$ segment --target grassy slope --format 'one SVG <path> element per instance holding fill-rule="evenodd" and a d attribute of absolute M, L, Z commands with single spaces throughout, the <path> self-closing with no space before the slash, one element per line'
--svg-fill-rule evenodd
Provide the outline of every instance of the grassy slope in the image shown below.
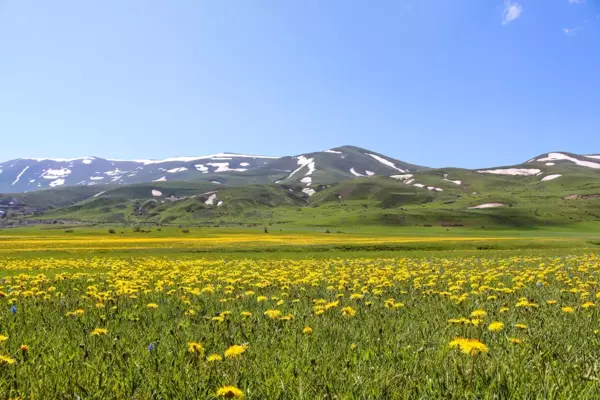
<path fill-rule="evenodd" d="M 430 169 L 413 173 L 414 182 L 410 186 L 400 180 L 380 176 L 350 180 L 328 186 L 309 199 L 299 191 L 304 187 L 293 183 L 285 186 L 273 185 L 226 186 L 205 182 L 189 183 L 165 182 L 123 186 L 108 190 L 99 197 L 81 201 L 76 204 L 46 213 L 45 218 L 60 218 L 113 223 L 120 222 L 129 223 L 224 224 L 243 225 L 268 223 L 286 226 L 336 226 L 345 227 L 357 225 L 409 226 L 420 225 L 463 225 L 477 228 L 563 226 L 600 221 L 600 200 L 564 200 L 566 196 L 572 194 L 600 194 L 600 171 L 575 166 L 570 163 L 559 163 L 551 168 L 537 162 L 515 167 L 545 169 L 542 176 L 520 177 L 483 174 L 474 171 L 454 168 Z M 84 189 L 96 194 L 100 187 L 83 188 L 26 193 L 32 203 L 64 204 L 48 199 L 76 191 L 77 195 L 69 194 L 66 204 L 76 203 Z M 217 191 L 218 199 L 224 203 L 219 207 L 206 205 L 206 192 Z M 506 207 L 490 209 L 468 209 L 483 203 L 503 203 Z M 560 178 L 542 183 L 540 178 L 551 173 L 564 174 Z M 443 192 L 415 187 L 414 183 L 440 188 Z M 195 197 L 173 202 L 164 200 L 168 197 Z M 157 198 L 152 196 L 152 189 L 160 190 L 164 196 Z M 461 180 L 460 186 L 444 178 L 451 180 Z"/>

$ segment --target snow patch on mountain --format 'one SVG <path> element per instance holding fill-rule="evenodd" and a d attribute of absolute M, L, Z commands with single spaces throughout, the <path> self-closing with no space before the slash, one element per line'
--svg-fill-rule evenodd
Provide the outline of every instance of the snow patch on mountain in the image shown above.
<path fill-rule="evenodd" d="M 297 163 L 299 166 L 297 169 L 290 173 L 286 179 L 288 179 L 295 175 L 295 174 L 301 170 L 306 167 L 308 167 L 309 171 L 304 175 L 306 176 L 310 175 L 316 170 L 315 165 L 314 158 L 308 158 L 302 155 L 295 158 L 297 158 Z"/>
<path fill-rule="evenodd" d="M 60 168 L 62 169 L 49 169 L 44 172 L 41 176 L 42 178 L 51 180 L 55 180 L 59 178 L 63 178 L 68 176 L 73 172 L 69 169 L 65 168 Z"/>
<path fill-rule="evenodd" d="M 211 194 L 207 200 L 206 199 L 205 204 L 210 205 L 214 205 L 215 202 L 217 198 L 217 195 L 215 194 Z"/>
<path fill-rule="evenodd" d="M 600 169 L 600 163 L 588 161 L 581 160 L 567 155 L 562 153 L 549 153 L 547 157 L 544 157 L 537 160 L 541 162 L 550 161 L 569 161 L 574 163 L 577 165 L 590 168 L 596 169 Z M 590 157 L 593 158 L 595 157 Z"/>
<path fill-rule="evenodd" d="M 66 179 L 60 178 L 55 180 L 51 182 L 50 182 L 49 186 L 52 187 L 60 186 L 64 185 Z"/>
<path fill-rule="evenodd" d="M 308 195 L 308 196 L 312 196 L 317 192 L 314 189 L 310 188 L 305 188 L 301 191 L 304 193 Z"/>
<path fill-rule="evenodd" d="M 486 204 L 481 204 L 476 206 L 470 207 L 467 208 L 471 209 L 482 209 L 493 208 L 502 207 L 505 205 L 501 203 L 484 203 Z"/>
<path fill-rule="evenodd" d="M 541 181 L 543 182 L 553 180 L 562 176 L 561 174 L 555 174 L 551 175 L 548 175 L 542 178 Z"/>
<path fill-rule="evenodd" d="M 443 180 L 449 182 L 453 183 L 457 185 L 461 185 L 462 183 L 462 181 L 458 180 L 453 180 L 445 178 L 443 178 Z"/>
<path fill-rule="evenodd" d="M 527 169 L 511 168 L 506 169 L 481 170 L 477 172 L 481 173 L 501 175 L 522 176 L 528 176 L 535 175 L 541 172 L 541 169 Z"/>
<path fill-rule="evenodd" d="M 151 192 L 152 196 L 154 197 L 158 197 L 162 196 L 162 192 L 158 190 L 153 189 Z"/>
<path fill-rule="evenodd" d="M 387 166 L 397 170 L 402 173 L 406 172 L 406 171 L 395 166 L 395 164 L 377 155 L 369 153 L 365 153 L 368 155 L 372 157 L 381 163 Z"/>
<path fill-rule="evenodd" d="M 350 171 L 354 176 L 360 177 L 364 177 L 366 175 L 361 174 L 357 172 L 356 172 L 354 168 L 351 168 Z"/>
<path fill-rule="evenodd" d="M 175 168 L 165 171 L 172 174 L 174 173 L 178 173 L 183 172 L 188 170 L 188 168 L 184 167 L 177 167 L 179 168 Z"/>
<path fill-rule="evenodd" d="M 413 174 L 404 174 L 402 175 L 391 175 L 390 177 L 394 179 L 402 180 L 406 180 L 412 178 L 413 176 Z"/>
<path fill-rule="evenodd" d="M 26 166 L 18 175 L 12 184 L 13 186 L 17 183 L 18 183 L 20 179 L 23 175 L 29 168 L 29 166 Z"/>
<path fill-rule="evenodd" d="M 211 162 L 206 164 L 218 168 L 213 172 L 217 172 L 237 171 L 242 172 L 248 170 L 245 168 L 229 168 L 229 164 L 228 162 L 222 163 L 215 163 Z"/>

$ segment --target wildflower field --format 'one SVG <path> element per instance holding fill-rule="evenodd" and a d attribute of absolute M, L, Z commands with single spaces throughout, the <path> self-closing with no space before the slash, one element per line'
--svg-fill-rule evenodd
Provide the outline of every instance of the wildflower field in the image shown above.
<path fill-rule="evenodd" d="M 229 398 L 264 399 L 382 399 L 435 398 L 511 399 L 598 398 L 600 391 L 600 287 L 600 258 L 593 249 L 483 251 L 349 254 L 341 252 L 315 255 L 282 253 L 279 257 L 255 257 L 226 254 L 205 257 L 197 254 L 119 253 L 117 247 L 107 253 L 71 250 L 56 256 L 62 242 L 57 239 L 12 237 L 3 241 L 0 263 L 0 398 L 45 399 L 206 399 Z M 26 241 L 49 240 L 31 247 L 31 253 L 24 250 Z M 38 250 L 44 244 L 49 255 Z"/>

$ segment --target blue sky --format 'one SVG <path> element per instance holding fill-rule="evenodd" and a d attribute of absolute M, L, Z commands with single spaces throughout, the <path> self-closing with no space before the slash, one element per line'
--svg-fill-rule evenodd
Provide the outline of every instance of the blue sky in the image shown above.
<path fill-rule="evenodd" d="M 71 157 L 89 155 L 117 158 L 162 158 L 181 155 L 200 155 L 224 151 L 276 155 L 296 154 L 350 143 L 421 165 L 479 167 L 517 163 L 543 152 L 556 150 L 600 154 L 600 0 L 399 0 L 374 2 L 339 0 L 172 1 L 156 0 L 50 1 L 0 0 L 0 161 L 20 157 Z"/>

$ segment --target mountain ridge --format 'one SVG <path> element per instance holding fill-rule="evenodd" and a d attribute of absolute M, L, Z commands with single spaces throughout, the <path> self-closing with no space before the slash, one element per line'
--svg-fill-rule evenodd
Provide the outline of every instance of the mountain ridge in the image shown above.
<path fill-rule="evenodd" d="M 332 149 L 289 156 L 271 156 L 234 153 L 220 153 L 202 156 L 176 157 L 154 160 L 149 159 L 121 160 L 91 156 L 71 158 L 18 158 L 0 163 L 0 193 L 16 193 L 65 186 L 111 184 L 130 184 L 157 181 L 204 181 L 235 185 L 277 183 L 285 181 L 303 183 L 310 193 L 312 184 L 328 184 L 355 177 L 391 173 L 425 168 L 372 151 L 353 146 L 341 146 Z"/>

